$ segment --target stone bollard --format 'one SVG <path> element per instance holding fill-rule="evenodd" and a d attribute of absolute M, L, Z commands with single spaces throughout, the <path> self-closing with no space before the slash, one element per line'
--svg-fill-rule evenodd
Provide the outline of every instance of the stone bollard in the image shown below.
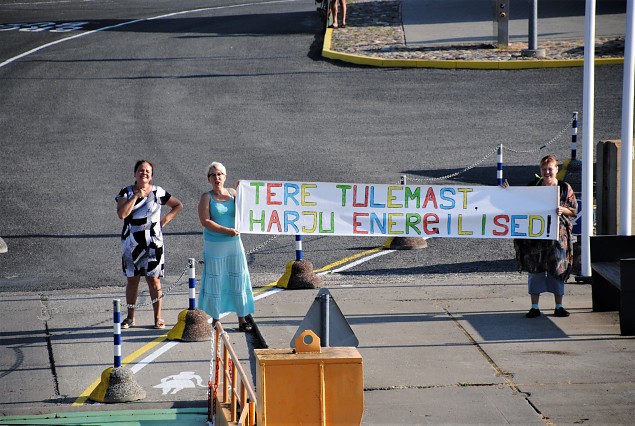
<path fill-rule="evenodd" d="M 114 354 L 114 366 L 108 368 L 101 373 L 101 380 L 97 387 L 91 393 L 89 398 L 95 402 L 113 403 L 130 402 L 145 399 L 146 395 L 145 391 L 135 380 L 134 375 L 130 369 L 122 366 L 121 354 L 122 350 L 121 329 L 120 325 L 121 321 L 120 300 L 114 298 L 113 303 L 113 332 Z"/>
<path fill-rule="evenodd" d="M 189 309 L 181 311 L 178 316 L 177 324 L 173 328 L 167 335 L 168 340 L 179 340 L 188 342 L 207 341 L 211 339 L 212 333 L 212 327 L 209 322 L 210 316 L 205 312 L 196 308 L 196 289 L 195 266 L 196 261 L 191 257 L 188 261 L 189 301 Z"/>
<path fill-rule="evenodd" d="M 289 289 L 313 289 L 321 287 L 322 283 L 322 279 L 313 272 L 313 265 L 310 261 L 302 260 L 297 260 L 292 263 L 290 276 L 286 288 Z"/>
<path fill-rule="evenodd" d="M 390 243 L 389 248 L 397 250 L 405 250 L 420 249 L 427 248 L 427 241 L 420 237 L 394 237 Z"/>
<path fill-rule="evenodd" d="M 146 391 L 137 383 L 131 370 L 125 367 L 111 367 L 102 372 L 100 384 L 91 393 L 89 397 L 92 401 L 107 403 L 116 403 L 129 402 L 146 399 Z"/>
<path fill-rule="evenodd" d="M 188 310 L 184 310 L 179 313 L 177 322 L 167 335 L 167 339 L 172 340 L 180 340 L 186 342 L 209 341 L 211 338 L 213 331 L 211 324 L 209 322 L 210 316 L 204 311 L 198 309 Z"/>

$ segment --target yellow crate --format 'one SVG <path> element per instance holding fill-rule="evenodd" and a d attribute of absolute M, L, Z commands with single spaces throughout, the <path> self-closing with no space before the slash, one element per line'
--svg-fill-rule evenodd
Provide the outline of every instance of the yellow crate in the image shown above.
<path fill-rule="evenodd" d="M 355 347 L 332 347 L 320 348 L 319 339 L 312 331 L 307 330 L 296 339 L 296 349 L 254 349 L 256 359 L 257 421 L 258 426 L 297 425 L 360 425 L 363 417 L 363 368 L 362 357 Z M 308 335 L 313 341 L 305 344 Z"/>

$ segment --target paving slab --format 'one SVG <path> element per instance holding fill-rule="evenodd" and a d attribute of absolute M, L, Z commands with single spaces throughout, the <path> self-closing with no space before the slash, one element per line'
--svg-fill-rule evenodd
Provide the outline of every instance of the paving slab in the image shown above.
<path fill-rule="evenodd" d="M 572 314 L 568 319 L 552 316 L 553 300 L 544 296 L 540 303 L 545 315 L 531 320 L 524 317 L 529 301 L 524 274 L 491 274 L 379 276 L 338 273 L 323 275 L 323 281 L 357 337 L 364 367 L 364 424 L 570 424 L 586 421 L 591 424 L 631 424 L 633 416 L 633 390 L 635 379 L 635 338 L 620 336 L 616 312 L 591 312 L 591 285 L 568 283 L 565 304 Z M 4 415 L 27 415 L 53 413 L 89 413 L 126 410 L 206 408 L 210 367 L 211 342 L 177 342 L 165 340 L 165 331 L 151 328 L 152 312 L 148 306 L 139 310 L 137 326 L 123 332 L 123 354 L 136 379 L 146 392 L 148 398 L 134 403 L 98 404 L 81 398 L 112 362 L 112 298 L 121 297 L 122 288 L 101 288 L 69 295 L 62 292 L 0 295 L 0 307 L 8 319 L 0 324 L 2 339 L 0 385 L 4 390 L 0 411 Z M 254 322 L 269 348 L 287 348 L 316 296 L 318 289 L 266 293 L 257 300 Z M 234 313 L 221 319 L 232 345 L 251 383 L 257 382 L 253 350 L 258 344 L 255 333 L 239 333 Z M 174 291 L 164 302 L 165 319 L 171 327 L 187 300 L 186 289 Z"/>

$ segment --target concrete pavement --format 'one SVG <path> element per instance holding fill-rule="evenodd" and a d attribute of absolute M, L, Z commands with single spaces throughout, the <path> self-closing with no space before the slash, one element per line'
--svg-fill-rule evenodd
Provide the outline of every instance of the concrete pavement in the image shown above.
<path fill-rule="evenodd" d="M 426 45 L 453 45 L 471 42 L 491 42 L 497 40 L 497 28 L 493 19 L 493 0 L 402 0 L 401 4 L 402 18 L 407 46 Z M 538 11 L 538 41 L 547 40 L 584 39 L 585 21 L 585 1 L 540 1 Z M 599 1 L 596 7 L 596 37 L 625 35 L 625 2 L 614 1 L 604 2 Z M 528 20 L 529 1 L 516 2 L 512 0 L 508 8 L 509 18 L 509 41 L 527 41 L 529 25 Z"/>
<path fill-rule="evenodd" d="M 524 274 L 433 276 L 385 276 L 373 274 L 371 265 L 357 273 L 331 273 L 321 277 L 360 342 L 358 349 L 364 359 L 364 425 L 441 424 L 631 424 L 635 414 L 635 338 L 620 336 L 617 313 L 592 313 L 590 285 L 568 283 L 565 304 L 572 314 L 569 318 L 553 317 L 553 299 L 544 296 L 541 305 L 544 315 L 535 319 L 524 318 L 529 305 Z M 27 294 L 1 294 L 0 303 L 4 316 L 11 315 L 12 321 L 2 321 L 2 415 L 18 416 L 0 418 L 0 424 L 14 424 L 20 417 L 37 425 L 34 414 L 58 413 L 55 417 L 66 425 L 87 420 L 79 415 L 108 414 L 108 423 L 116 424 L 119 410 L 142 410 L 137 414 L 189 415 L 200 421 L 205 417 L 210 350 L 209 342 L 185 343 L 165 340 L 164 332 L 150 328 L 151 311 L 142 309 L 138 317 L 139 326 L 123 332 L 123 356 L 147 394 L 146 400 L 121 404 L 94 405 L 85 398 L 103 370 L 112 364 L 111 299 L 120 295 L 121 289 L 99 289 L 82 295 L 51 294 L 45 297 Z M 288 290 L 263 294 L 256 304 L 255 323 L 269 348 L 288 348 L 297 328 L 314 300 L 317 290 Z M 254 347 L 259 347 L 254 335 L 237 332 L 233 314 L 222 320 L 245 371 L 255 381 Z M 182 308 L 175 305 L 187 295 L 179 289 L 166 299 L 165 318 L 171 326 Z M 127 424 L 142 424 L 129 416 L 124 418 Z M 398 252 L 388 252 L 386 256 L 399 256 Z M 265 277 L 253 277 L 262 283 Z"/>
<path fill-rule="evenodd" d="M 356 64 L 383 67 L 404 67 L 478 69 L 520 69 L 582 66 L 585 35 L 585 2 L 580 0 L 540 1 L 538 8 L 537 31 L 537 49 L 544 51 L 544 58 L 528 58 L 520 53 L 529 46 L 529 2 L 510 1 L 504 8 L 509 17 L 507 30 L 508 38 L 499 40 L 499 25 L 495 18 L 499 3 L 492 0 L 401 0 L 398 17 L 391 6 L 386 3 L 385 10 L 375 15 L 381 17 L 358 21 L 356 15 L 349 33 L 327 28 L 322 51 L 323 57 Z M 597 2 L 595 16 L 596 64 L 623 64 L 621 41 L 626 29 L 626 0 Z M 494 49 L 490 47 L 507 41 L 510 49 Z"/>

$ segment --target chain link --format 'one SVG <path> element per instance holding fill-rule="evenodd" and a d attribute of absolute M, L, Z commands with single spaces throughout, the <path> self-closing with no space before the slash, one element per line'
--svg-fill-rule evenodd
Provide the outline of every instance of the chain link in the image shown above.
<path fill-rule="evenodd" d="M 477 166 L 496 153 L 498 148 L 494 148 L 489 152 L 482 158 L 476 162 L 469 166 L 468 166 L 460 171 L 454 173 L 439 177 L 431 178 L 411 178 L 410 180 L 418 182 L 425 182 L 438 181 L 450 179 L 468 171 L 473 168 Z"/>
<path fill-rule="evenodd" d="M 162 291 L 162 294 L 154 299 L 150 300 L 149 302 L 134 304 L 121 303 L 122 308 L 137 309 L 143 307 L 152 305 L 169 294 L 179 283 L 187 271 L 188 267 L 186 267 L 181 273 L 177 280 L 172 284 L 164 291 Z M 275 235 L 248 251 L 246 254 L 247 255 L 251 254 L 263 248 L 278 237 L 280 235 Z M 202 264 L 205 262 L 201 260 L 197 263 Z"/>
<path fill-rule="evenodd" d="M 162 291 L 161 295 L 152 300 L 148 302 L 136 304 L 132 305 L 124 303 L 121 304 L 122 308 L 137 309 L 143 307 L 152 305 L 157 302 L 164 297 L 169 293 L 178 285 L 180 281 L 187 271 L 188 267 L 186 267 L 182 272 L 177 280 L 172 284 L 164 291 Z"/>
<path fill-rule="evenodd" d="M 220 335 L 217 336 L 217 331 L 215 325 L 212 328 L 212 335 L 210 341 L 210 378 L 208 384 L 208 407 L 212 406 L 212 413 L 210 413 L 208 408 L 208 416 L 213 423 L 215 420 L 217 395 L 219 380 L 220 343 Z"/>
<path fill-rule="evenodd" d="M 571 124 L 569 122 L 560 132 L 547 143 L 542 145 L 537 148 L 530 150 L 517 150 L 503 146 L 503 149 L 515 153 L 521 153 L 526 154 L 539 152 L 541 150 L 549 146 L 555 142 L 562 137 L 562 136 L 567 130 L 571 128 Z"/>
<path fill-rule="evenodd" d="M 276 234 L 266 240 L 262 243 L 256 246 L 247 252 L 246 251 L 246 255 L 249 255 L 254 253 L 257 251 L 262 249 L 271 242 L 279 237 L 279 234 Z"/>
<path fill-rule="evenodd" d="M 481 159 L 459 171 L 454 173 L 439 177 L 421 178 L 410 178 L 409 181 L 420 182 L 432 182 L 446 180 L 453 178 L 470 170 L 479 165 L 498 151 L 498 147 L 496 147 L 491 150 L 483 157 Z M 515 153 L 529 154 L 538 152 L 559 140 L 566 131 L 571 128 L 571 123 L 567 123 L 567 125 L 554 137 L 548 142 L 532 150 L 518 150 L 506 147 L 507 146 L 502 145 L 503 149 Z"/>

